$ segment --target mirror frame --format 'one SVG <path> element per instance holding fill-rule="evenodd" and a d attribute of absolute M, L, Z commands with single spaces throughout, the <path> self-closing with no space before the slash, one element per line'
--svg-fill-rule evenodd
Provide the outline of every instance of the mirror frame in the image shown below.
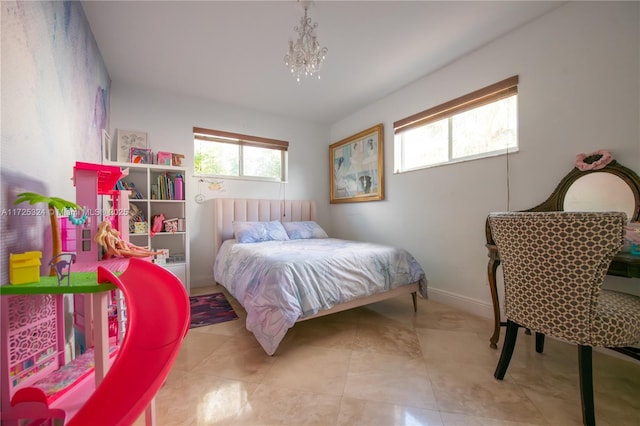
<path fill-rule="evenodd" d="M 562 211 L 566 194 L 573 183 L 579 178 L 592 173 L 597 173 L 604 172 L 613 174 L 621 178 L 630 187 L 635 199 L 635 207 L 633 216 L 627 219 L 635 222 L 640 221 L 640 177 L 632 170 L 620 164 L 614 160 L 603 168 L 596 170 L 592 170 L 582 171 L 574 167 L 560 182 L 548 198 L 543 202 L 532 208 L 523 211 L 527 212 L 544 211 Z M 494 245 L 494 243 L 487 220 L 485 228 L 487 244 Z"/>

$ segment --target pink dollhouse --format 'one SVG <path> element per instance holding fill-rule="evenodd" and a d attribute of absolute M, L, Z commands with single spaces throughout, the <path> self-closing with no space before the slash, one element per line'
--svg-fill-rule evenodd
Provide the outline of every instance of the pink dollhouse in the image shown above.
<path fill-rule="evenodd" d="M 43 405 L 50 407 L 49 414 L 54 417 L 60 414 L 55 407 L 73 399 L 72 393 L 91 394 L 94 360 L 93 347 L 95 343 L 93 327 L 89 326 L 95 318 L 93 314 L 103 313 L 103 309 L 93 301 L 91 294 L 76 294 L 71 288 L 58 294 L 34 294 L 2 295 L 1 348 L 0 370 L 1 374 L 1 399 L 0 416 L 3 425 L 15 423 L 12 419 L 20 415 L 19 411 L 42 409 Z M 116 259 L 101 261 L 100 247 L 94 241 L 99 222 L 109 220 L 113 228 L 119 232 L 123 240 L 128 241 L 129 229 L 128 213 L 129 206 L 128 191 L 114 190 L 117 182 L 124 174 L 119 167 L 77 162 L 73 171 L 73 181 L 76 188 L 76 203 L 82 207 L 87 219 L 82 225 L 70 226 L 71 218 L 61 218 L 61 236 L 64 249 L 76 249 L 76 262 L 72 268 L 74 272 L 95 272 L 99 264 L 111 271 L 122 271 L 127 267 L 128 259 Z M 74 327 L 82 346 L 75 351 L 82 354 L 67 364 L 65 358 L 65 346 L 63 292 L 74 293 Z M 108 362 L 108 353 L 115 354 L 114 346 L 124 331 L 124 304 L 121 297 L 115 297 L 115 291 L 111 290 L 108 297 L 101 296 L 99 300 L 108 300 L 112 311 L 121 313 L 120 317 L 110 317 L 108 324 L 110 349 L 101 347 L 103 361 Z M 11 408 L 11 399 L 19 390 L 36 386 L 44 391 L 47 400 L 28 402 Z"/>
<path fill-rule="evenodd" d="M 80 162 L 77 162 L 74 168 L 73 180 L 76 191 L 76 203 L 82 207 L 87 217 L 85 223 L 79 226 L 75 226 L 75 241 L 77 260 L 74 271 L 95 271 L 98 263 L 112 271 L 123 271 L 126 267 L 129 260 L 120 258 L 103 261 L 101 257 L 100 248 L 94 240 L 99 224 L 102 220 L 109 220 L 113 229 L 117 230 L 123 240 L 128 241 L 129 237 L 129 218 L 128 214 L 129 208 L 129 190 L 114 190 L 119 179 L 126 175 L 119 167 Z M 85 326 L 93 316 L 90 296 L 74 294 L 74 331 L 77 353 L 82 353 L 92 346 L 93 337 L 91 328 Z M 114 292 L 109 309 L 110 314 L 109 323 L 109 335 L 112 343 L 123 337 L 124 329 L 124 314 L 125 308 L 120 294 Z"/>
<path fill-rule="evenodd" d="M 77 264 L 87 264 L 90 269 L 95 270 L 96 262 L 100 260 L 99 247 L 94 241 L 99 222 L 103 220 L 110 220 L 113 228 L 117 230 L 123 240 L 128 241 L 129 233 L 129 227 L 128 214 L 122 214 L 129 211 L 129 191 L 120 191 L 114 189 L 118 180 L 126 174 L 119 167 L 77 162 L 74 171 L 73 179 L 76 190 L 76 203 L 83 208 L 88 218 L 84 225 L 76 226 L 76 240 Z M 104 196 L 109 196 L 111 205 L 107 207 L 104 199 L 99 199 Z"/>

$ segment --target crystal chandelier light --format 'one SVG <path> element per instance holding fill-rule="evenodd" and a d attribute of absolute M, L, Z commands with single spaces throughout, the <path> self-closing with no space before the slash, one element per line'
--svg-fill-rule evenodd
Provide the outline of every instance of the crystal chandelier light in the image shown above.
<path fill-rule="evenodd" d="M 289 49 L 284 58 L 285 65 L 289 68 L 290 72 L 295 76 L 299 84 L 301 77 L 309 77 L 316 76 L 320 79 L 319 72 L 328 51 L 327 47 L 321 47 L 317 40 L 316 30 L 319 24 L 313 22 L 307 15 L 310 1 L 303 1 L 304 15 L 300 20 L 300 26 L 294 27 L 294 31 L 298 34 L 298 38 L 295 42 L 291 40 L 289 42 Z"/>

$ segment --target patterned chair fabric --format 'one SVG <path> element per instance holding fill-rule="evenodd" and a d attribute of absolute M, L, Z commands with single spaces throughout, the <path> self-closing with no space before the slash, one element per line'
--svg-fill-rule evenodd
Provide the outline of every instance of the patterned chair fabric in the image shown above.
<path fill-rule="evenodd" d="M 504 275 L 505 293 L 505 312 L 508 319 L 533 331 L 581 345 L 603 347 L 629 346 L 640 341 L 640 297 L 601 289 L 610 262 L 623 245 L 626 220 L 625 213 L 607 212 L 510 212 L 506 213 L 491 213 L 488 218 L 493 238 L 497 245 Z"/>

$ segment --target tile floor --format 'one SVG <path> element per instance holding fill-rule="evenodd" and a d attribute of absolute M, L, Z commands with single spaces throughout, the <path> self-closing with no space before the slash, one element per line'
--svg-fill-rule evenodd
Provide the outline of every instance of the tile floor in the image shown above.
<path fill-rule="evenodd" d="M 521 334 L 504 382 L 493 378 L 500 351 L 489 348 L 488 340 L 492 329 L 492 322 L 430 300 L 419 299 L 418 313 L 414 315 L 410 295 L 394 299 L 297 324 L 290 331 L 274 356 L 268 356 L 244 326 L 244 311 L 234 299 L 228 297 L 239 316 L 239 320 L 190 330 L 171 373 L 156 399 L 157 424 L 161 426 L 186 425 L 474 425 L 552 425 L 565 426 L 582 424 L 578 380 L 576 346 L 547 338 L 544 355 L 535 353 L 533 336 Z M 611 351 L 594 351 L 594 383 L 598 426 L 640 425 L 640 363 Z M 224 291 L 221 286 L 195 289 L 194 294 Z"/>

